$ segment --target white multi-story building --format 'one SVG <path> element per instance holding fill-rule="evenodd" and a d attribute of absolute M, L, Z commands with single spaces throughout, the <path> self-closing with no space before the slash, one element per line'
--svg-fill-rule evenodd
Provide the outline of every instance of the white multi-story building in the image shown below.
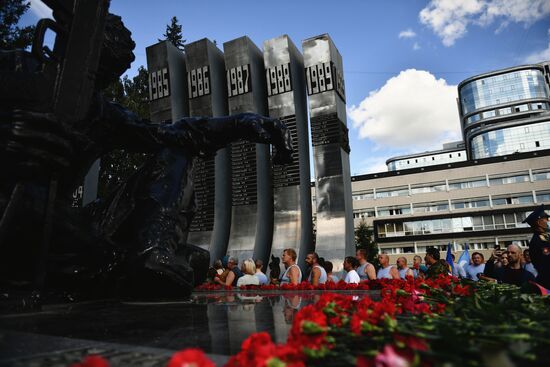
<path fill-rule="evenodd" d="M 411 259 L 414 254 L 423 254 L 428 246 L 436 246 L 445 251 L 449 242 L 458 253 L 468 244 L 471 251 L 479 250 L 487 255 L 497 244 L 503 247 L 515 240 L 527 245 L 532 233 L 527 225 L 520 222 L 540 203 L 550 204 L 550 62 L 540 64 L 520 66 L 492 72 L 470 78 L 459 84 L 459 110 L 464 141 L 447 144 L 441 150 L 387 159 L 388 171 L 352 177 L 353 207 L 356 227 L 362 219 L 374 229 L 374 234 L 381 251 L 398 256 L 404 254 Z"/>

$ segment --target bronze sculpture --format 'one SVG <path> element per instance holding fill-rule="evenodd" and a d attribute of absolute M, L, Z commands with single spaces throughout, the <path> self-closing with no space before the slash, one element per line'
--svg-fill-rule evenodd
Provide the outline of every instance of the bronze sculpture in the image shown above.
<path fill-rule="evenodd" d="M 118 16 L 104 14 L 105 33 L 99 43 L 101 49 L 95 57 L 100 59 L 94 71 L 95 87 L 87 101 L 85 115 L 61 114 L 48 106 L 50 90 L 41 94 L 39 88 L 48 85 L 48 70 L 60 70 L 52 66 L 60 61 L 55 48 L 43 57 L 24 51 L 0 51 L 0 88 L 4 97 L 0 103 L 0 161 L 4 174 L 0 184 L 0 209 L 3 215 L 0 230 L 0 247 L 4 254 L 0 270 L 2 287 L 42 288 L 45 274 L 48 286 L 68 290 L 83 290 L 90 295 L 111 295 L 115 290 L 124 297 L 155 300 L 187 297 L 196 282 L 206 275 L 209 254 L 184 242 L 194 211 L 192 172 L 194 157 L 212 154 L 229 143 L 242 139 L 260 143 L 271 143 L 275 148 L 274 163 L 291 162 L 291 137 L 284 124 L 277 120 L 252 114 L 213 118 L 194 117 L 182 119 L 169 124 L 154 124 L 141 119 L 121 106 L 106 100 L 99 91 L 122 74 L 133 60 L 134 42 Z M 81 181 L 93 161 L 116 148 L 151 153 L 151 158 L 132 176 L 107 197 L 97 201 L 82 210 L 71 208 L 68 200 L 77 183 Z M 68 20 L 66 2 L 46 1 L 47 5 L 59 7 L 53 16 L 61 23 Z M 99 1 L 99 5 L 106 13 L 108 1 Z M 48 243 L 41 248 L 37 245 L 42 240 Z M 89 74 L 92 68 L 81 71 Z"/>

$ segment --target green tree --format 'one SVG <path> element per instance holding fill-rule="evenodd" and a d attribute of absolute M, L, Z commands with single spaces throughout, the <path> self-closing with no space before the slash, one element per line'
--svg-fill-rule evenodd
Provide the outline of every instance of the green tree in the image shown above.
<path fill-rule="evenodd" d="M 377 270 L 380 266 L 378 260 L 378 248 L 377 244 L 373 240 L 373 229 L 367 226 L 366 222 L 362 219 L 358 226 L 355 230 L 355 237 L 356 249 L 366 249 L 368 254 L 367 261 L 375 266 Z"/>
<path fill-rule="evenodd" d="M 30 46 L 32 43 L 35 27 L 33 26 L 22 27 L 17 26 L 20 18 L 30 7 L 30 2 L 23 0 L 2 0 L 0 3 L 0 49 L 6 50 L 17 49 L 24 49 Z"/>
<path fill-rule="evenodd" d="M 161 41 L 167 40 L 171 42 L 174 46 L 183 51 L 185 47 L 185 42 L 187 40 L 183 39 L 182 30 L 182 26 L 178 22 L 177 16 L 172 16 L 170 24 L 166 26 L 166 30 L 163 35 L 164 39 L 158 39 Z"/>
<path fill-rule="evenodd" d="M 102 91 L 103 94 L 109 101 L 114 102 L 121 104 L 124 104 L 125 99 L 124 86 L 121 80 L 119 78 L 108 86 Z"/>
<path fill-rule="evenodd" d="M 150 119 L 148 96 L 148 71 L 141 65 L 138 70 L 138 74 L 131 79 L 127 76 L 114 82 L 105 89 L 103 91 L 104 96 L 111 101 L 118 103 L 125 107 L 143 119 Z M 121 149 L 117 149 L 102 157 L 98 191 L 98 197 L 104 197 L 118 185 L 128 178 L 131 175 L 145 162 L 148 156 L 148 154 L 128 152 Z"/>
<path fill-rule="evenodd" d="M 138 74 L 131 79 L 126 76 L 124 76 L 122 83 L 123 83 L 125 95 L 126 97 L 123 105 L 143 119 L 150 119 L 149 100 L 148 102 L 149 95 L 148 72 L 146 68 L 141 65 L 138 69 Z"/>

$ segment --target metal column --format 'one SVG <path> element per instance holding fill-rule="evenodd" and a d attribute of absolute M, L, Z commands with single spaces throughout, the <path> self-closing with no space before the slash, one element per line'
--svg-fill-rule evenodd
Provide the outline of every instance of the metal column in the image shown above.
<path fill-rule="evenodd" d="M 341 270 L 344 257 L 354 254 L 354 230 L 349 155 L 350 151 L 346 115 L 342 57 L 329 36 L 325 34 L 303 41 L 304 62 L 309 105 L 315 174 L 316 198 L 316 252 L 322 257 L 334 263 L 336 272 Z"/>
<path fill-rule="evenodd" d="M 286 123 L 290 130 L 293 138 L 294 160 L 292 165 L 273 165 L 274 223 L 274 231 L 272 249 L 274 255 L 280 257 L 284 248 L 294 248 L 298 254 L 298 263 L 303 269 L 305 256 L 313 249 L 310 177 L 308 131 L 303 60 L 302 56 L 287 35 L 284 35 L 264 42 L 264 58 L 266 73 L 269 115 L 280 119 Z"/>
<path fill-rule="evenodd" d="M 273 229 L 273 210 L 269 146 L 265 144 L 258 144 L 243 141 L 232 144 L 231 149 L 232 175 L 232 217 L 230 237 L 228 247 L 228 254 L 239 258 L 239 262 L 247 258 L 262 259 L 266 265 L 270 254 Z M 248 37 L 244 36 L 228 42 L 224 43 L 224 49 L 229 111 L 230 115 L 246 112 L 251 112 L 267 115 L 267 109 L 265 71 L 262 52 L 253 43 Z"/>
<path fill-rule="evenodd" d="M 226 252 L 231 222 L 231 173 L 229 148 L 219 149 L 215 158 L 203 159 L 196 159 L 194 181 L 197 206 L 196 214 L 191 226 L 187 242 L 204 248 L 210 251 L 211 263 L 224 256 Z M 208 39 L 203 39 L 186 45 L 187 79 L 188 86 L 189 110 L 191 116 L 222 116 L 227 115 L 227 93 L 223 53 Z"/>
<path fill-rule="evenodd" d="M 146 48 L 147 64 L 149 76 L 149 103 L 150 107 L 151 121 L 157 123 L 173 121 L 189 115 L 186 74 L 185 54 L 167 41 L 163 41 Z"/>

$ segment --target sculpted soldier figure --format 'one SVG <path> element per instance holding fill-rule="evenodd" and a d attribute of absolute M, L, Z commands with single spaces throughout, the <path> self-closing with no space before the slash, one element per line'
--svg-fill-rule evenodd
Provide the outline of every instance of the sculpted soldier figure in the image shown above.
<path fill-rule="evenodd" d="M 33 111 L 31 104 L 17 93 L 7 93 L 11 87 L 15 90 L 38 88 L 35 76 L 44 70 L 46 62 L 25 51 L 0 52 L 0 88 L 4 97 L 0 103 L 0 163 L 4 172 L 0 184 L 0 206 L 3 224 L 10 223 L 0 229 L 1 261 L 1 284 L 30 284 L 32 273 L 43 252 L 36 250 L 52 190 L 51 177 L 55 177 L 58 198 L 52 215 L 51 246 L 48 267 L 48 283 L 81 288 L 84 284 L 90 292 L 103 292 L 106 285 L 117 283 L 119 294 L 131 297 L 154 299 L 184 297 L 191 292 L 198 273 L 206 274 L 208 255 L 202 250 L 185 244 L 186 235 L 195 210 L 192 176 L 194 157 L 215 154 L 217 150 L 234 141 L 242 139 L 260 143 L 272 143 L 276 149 L 275 163 L 291 162 L 291 134 L 280 121 L 252 114 L 212 118 L 198 117 L 184 118 L 169 124 L 155 124 L 143 120 L 121 106 L 106 100 L 99 91 L 122 74 L 134 59 L 131 35 L 118 16 L 108 14 L 106 18 L 102 49 L 91 103 L 85 118 L 70 126 L 53 113 Z M 71 194 L 95 160 L 114 149 L 151 153 L 151 158 L 138 171 L 107 197 L 82 210 L 70 207 L 69 200 Z M 205 269 L 193 269 L 190 263 L 197 265 Z M 33 82 L 22 87 L 29 78 Z"/>

